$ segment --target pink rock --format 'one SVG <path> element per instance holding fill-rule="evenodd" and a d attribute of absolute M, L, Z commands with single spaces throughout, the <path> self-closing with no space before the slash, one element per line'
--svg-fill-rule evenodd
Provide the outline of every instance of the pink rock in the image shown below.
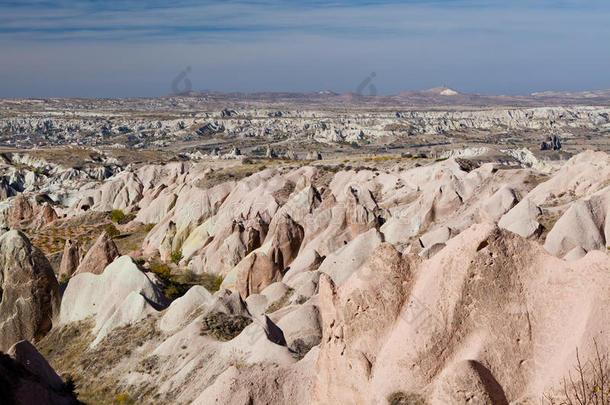
<path fill-rule="evenodd" d="M 105 232 L 103 232 L 86 254 L 74 274 L 78 274 L 87 272 L 95 274 L 101 274 L 107 266 L 111 263 L 119 256 L 119 252 L 111 237 Z"/>

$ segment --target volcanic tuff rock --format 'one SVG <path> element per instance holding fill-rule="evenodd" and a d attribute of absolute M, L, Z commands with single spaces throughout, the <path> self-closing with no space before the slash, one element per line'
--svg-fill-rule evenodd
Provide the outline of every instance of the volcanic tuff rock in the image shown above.
<path fill-rule="evenodd" d="M 62 109 L 53 117 L 38 117 L 37 113 L 0 118 L 0 132 L 17 137 L 29 134 L 26 145 L 42 141 L 53 144 L 100 145 L 118 137 L 124 137 L 126 142 L 138 148 L 160 145 L 165 146 L 180 140 L 221 137 L 233 140 L 252 138 L 261 138 L 267 143 L 279 135 L 292 141 L 313 140 L 329 144 L 351 142 L 369 142 L 386 137 L 393 138 L 418 134 L 431 135 L 471 132 L 527 131 L 538 130 L 548 132 L 552 131 L 589 130 L 608 128 L 610 108 L 602 106 L 578 106 L 531 107 L 449 108 L 442 110 L 414 110 L 401 104 L 401 97 L 383 101 L 396 102 L 394 109 L 389 106 L 373 111 L 346 111 L 342 108 L 326 108 L 317 104 L 311 106 L 289 107 L 282 112 L 248 108 L 230 116 L 223 115 L 221 111 L 204 111 L 193 117 L 190 112 L 176 111 L 178 118 L 162 117 L 158 120 L 150 120 L 147 115 L 133 119 L 120 114 L 104 114 L 100 117 L 89 117 L 87 112 L 81 111 L 67 115 Z M 313 160 L 320 158 L 319 152 L 311 151 L 306 158 Z M 236 157 L 240 155 L 238 147 L 233 147 L 229 157 Z M 558 147 L 558 142 L 551 142 L 551 147 Z M 345 100 L 339 100 L 340 105 L 344 105 Z M 12 106 L 16 113 L 20 112 Z"/>
<path fill-rule="evenodd" d="M 607 334 L 607 313 L 598 309 L 607 306 L 610 258 L 603 252 L 591 253 L 578 261 L 568 263 L 549 255 L 538 245 L 487 223 L 473 226 L 448 242 L 448 246 L 430 260 L 421 263 L 411 256 L 401 257 L 390 245 L 382 245 L 365 268 L 379 277 L 365 277 L 356 273 L 339 288 L 326 275 L 321 277 L 320 294 L 323 334 L 314 396 L 316 403 L 360 403 L 381 402 L 393 392 L 419 392 L 432 403 L 465 402 L 472 391 L 480 398 L 493 398 L 501 404 L 519 398 L 533 400 L 558 388 L 562 377 L 567 375 L 576 360 L 573 348 L 578 347 L 582 358 L 593 356 L 593 340 Z"/>
<path fill-rule="evenodd" d="M 129 256 L 122 256 L 116 259 L 99 274 L 88 272 L 83 272 L 75 274 L 70 281 L 64 293 L 58 323 L 63 324 L 80 321 L 92 317 L 94 321 L 93 331 L 98 337 L 97 342 L 113 329 L 136 321 L 143 318 L 153 310 L 162 308 L 166 306 L 166 300 L 153 283 L 136 265 Z"/>
<path fill-rule="evenodd" d="M 0 350 L 6 350 L 13 344 L 23 339 L 32 340 L 39 340 L 52 327 L 54 318 L 58 313 L 60 304 L 59 287 L 51 266 L 46 258 L 40 250 L 32 245 L 26 236 L 17 231 L 9 231 L 0 236 Z"/>
<path fill-rule="evenodd" d="M 130 392 L 142 402 L 189 403 L 386 403 L 392 393 L 433 403 L 537 401 L 545 393 L 556 395 L 574 363 L 576 346 L 584 362 L 593 359 L 593 340 L 606 344 L 609 257 L 607 252 L 610 167 L 607 154 L 586 151 L 566 161 L 542 162 L 526 167 L 505 165 L 503 158 L 476 159 L 457 154 L 442 161 L 415 159 L 358 161 L 350 167 L 333 162 L 274 162 L 273 166 L 240 174 L 253 165 L 182 162 L 138 167 L 106 181 L 103 193 L 95 183 L 85 190 L 86 198 L 61 212 L 74 220 L 83 216 L 83 204 L 94 210 L 116 207 L 136 215 L 128 229 L 143 229 L 142 223 L 153 224 L 138 254 L 150 264 L 169 260 L 174 252 L 182 253 L 179 263 L 170 264 L 172 282 L 186 280 L 184 286 L 223 278 L 220 291 L 212 293 L 196 285 L 169 305 L 159 291 L 162 279 L 143 271 L 127 256 L 117 258 L 99 274 L 77 273 L 67 286 L 60 311 L 60 325 L 50 334 L 82 328 L 83 359 L 88 368 L 95 364 L 94 356 L 121 354 L 99 370 L 99 381 L 112 381 L 118 392 Z M 93 383 L 78 363 L 72 371 Z"/>
<path fill-rule="evenodd" d="M 118 249 L 110 236 L 104 231 L 98 238 L 92 247 L 88 251 L 78 266 L 74 274 L 86 273 L 101 274 L 108 265 L 113 262 L 115 258 L 119 256 Z"/>
<path fill-rule="evenodd" d="M 30 405 L 38 404 L 43 405 L 75 405 L 79 403 L 74 394 L 69 391 L 61 379 L 32 344 L 24 340 L 16 343 L 8 350 L 7 354 L 0 353 L 0 387 L 3 403 Z"/>
<path fill-rule="evenodd" d="M 78 241 L 75 241 L 71 239 L 67 239 L 65 245 L 62 256 L 59 271 L 59 275 L 72 276 L 77 269 L 81 261 L 82 255 L 82 250 Z"/>

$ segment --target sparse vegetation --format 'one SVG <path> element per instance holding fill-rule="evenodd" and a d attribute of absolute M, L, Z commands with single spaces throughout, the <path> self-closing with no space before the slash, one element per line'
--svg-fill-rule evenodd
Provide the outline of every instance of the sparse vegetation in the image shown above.
<path fill-rule="evenodd" d="M 72 276 L 70 276 L 66 274 L 61 274 L 59 279 L 58 281 L 61 286 L 62 286 L 68 283 L 71 277 Z"/>
<path fill-rule="evenodd" d="M 426 405 L 425 400 L 419 395 L 411 393 L 398 392 L 394 392 L 388 398 L 388 405 Z"/>
<path fill-rule="evenodd" d="M 174 250 L 170 255 L 170 259 L 172 263 L 178 264 L 181 260 L 183 257 L 183 255 L 181 250 Z"/>
<path fill-rule="evenodd" d="M 221 341 L 227 341 L 232 339 L 239 335 L 244 328 L 249 325 L 252 321 L 251 319 L 240 315 L 232 315 L 216 312 L 204 316 L 200 333 L 200 335 L 209 335 Z"/>
<path fill-rule="evenodd" d="M 117 395 L 115 401 L 119 404 L 133 404 L 134 402 L 129 396 L 129 395 L 125 393 L 122 393 Z"/>
<path fill-rule="evenodd" d="M 218 275 L 214 275 L 209 273 L 203 273 L 200 277 L 200 284 L 206 288 L 209 292 L 215 292 L 219 290 L 223 280 L 222 276 Z"/>
<path fill-rule="evenodd" d="M 580 358 L 578 347 L 576 350 L 576 365 L 574 370 L 574 374 L 570 373 L 563 380 L 561 394 L 557 397 L 549 395 L 544 395 L 551 405 L 610 405 L 610 365 L 608 357 L 605 351 L 601 352 L 596 340 L 594 340 L 595 358 L 583 364 Z"/>
<path fill-rule="evenodd" d="M 165 279 L 170 279 L 171 275 L 171 270 L 167 264 L 151 264 L 150 267 L 151 272 L 152 272 L 160 277 L 160 278 Z"/>
<path fill-rule="evenodd" d="M 149 232 L 154 228 L 156 224 L 152 223 L 148 223 L 150 224 L 146 224 L 144 227 L 145 232 Z"/>
<path fill-rule="evenodd" d="M 203 189 L 207 189 L 231 180 L 237 181 L 250 176 L 266 168 L 266 165 L 257 164 L 251 163 L 253 164 L 245 164 L 216 169 L 207 173 L 203 179 L 199 180 L 196 184 L 196 186 Z"/>
<path fill-rule="evenodd" d="M 153 263 L 150 267 L 151 272 L 157 275 L 161 282 L 164 284 L 163 293 L 167 298 L 173 300 L 185 294 L 192 285 L 181 282 L 172 275 L 170 267 L 166 264 L 159 264 Z"/>
<path fill-rule="evenodd" d="M 198 280 L 198 276 L 192 270 L 188 269 L 182 273 L 181 278 L 183 283 L 193 283 L 197 281 Z"/>
<path fill-rule="evenodd" d="M 282 308 L 287 305 L 289 299 L 295 291 L 291 288 L 289 288 L 282 297 L 269 306 L 266 312 L 268 313 L 272 313 Z"/>
<path fill-rule="evenodd" d="M 109 224 L 105 227 L 105 231 L 109 236 L 113 238 L 118 236 L 122 234 L 121 233 L 114 225 L 115 224 Z"/>

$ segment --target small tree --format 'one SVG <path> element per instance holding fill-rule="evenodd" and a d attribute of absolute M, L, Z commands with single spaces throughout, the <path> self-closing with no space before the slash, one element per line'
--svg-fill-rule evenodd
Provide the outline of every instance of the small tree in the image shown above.
<path fill-rule="evenodd" d="M 111 220 L 116 223 L 122 223 L 125 219 L 126 216 L 125 215 L 122 210 L 112 210 L 110 213 Z"/>

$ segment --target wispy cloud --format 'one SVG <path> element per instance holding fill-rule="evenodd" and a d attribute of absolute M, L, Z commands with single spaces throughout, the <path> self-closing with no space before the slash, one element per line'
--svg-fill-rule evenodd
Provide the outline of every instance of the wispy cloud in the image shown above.
<path fill-rule="evenodd" d="M 307 90 L 330 89 L 338 91 L 353 91 L 362 78 L 373 70 L 377 72 L 376 85 L 380 92 L 391 93 L 408 88 L 423 88 L 445 83 L 464 91 L 498 93 L 518 93 L 538 90 L 610 87 L 606 72 L 610 64 L 610 56 L 605 50 L 610 39 L 610 3 L 606 0 L 531 0 L 527 1 L 465 0 L 350 1 L 346 0 L 264 1 L 213 0 L 209 1 L 182 0 L 171 2 L 156 0 L 24 0 L 20 1 L 0 1 L 0 95 L 151 95 L 167 93 L 172 76 L 188 65 L 193 67 L 191 78 L 195 86 L 226 91 Z"/>
<path fill-rule="evenodd" d="M 463 0 L 428 1 L 421 0 L 401 1 L 278 1 L 215 1 L 201 2 L 186 0 L 174 2 L 154 1 L 79 1 L 73 0 L 39 1 L 26 0 L 18 2 L 0 2 L 0 39 L 25 40 L 64 40 L 130 41 L 146 40 L 152 37 L 156 40 L 175 41 L 192 41 L 197 39 L 210 40 L 209 33 L 264 36 L 282 33 L 294 33 L 356 37 L 413 35 L 417 32 L 428 34 L 468 29 L 474 31 L 510 30 L 515 27 L 498 25 L 497 19 L 489 16 L 501 17 L 503 13 L 517 13 L 526 20 L 532 20 L 526 13 L 533 13 L 536 19 L 551 19 L 565 13 L 568 7 L 572 13 L 577 3 L 573 1 L 553 1 L 506 2 Z M 583 15 L 594 18 L 593 8 L 603 8 L 605 3 L 593 0 L 588 4 Z M 534 24 L 527 29 L 536 29 Z"/>

